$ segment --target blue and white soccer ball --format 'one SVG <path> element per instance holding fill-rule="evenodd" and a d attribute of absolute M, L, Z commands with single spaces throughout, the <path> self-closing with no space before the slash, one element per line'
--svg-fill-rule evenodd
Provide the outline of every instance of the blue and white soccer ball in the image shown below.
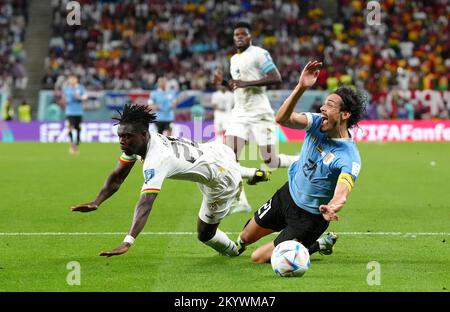
<path fill-rule="evenodd" d="M 307 248 L 300 243 L 296 241 L 292 240 L 288 240 L 283 242 L 276 246 L 272 253 L 271 260 L 272 267 L 275 273 L 280 276 L 284 277 L 288 277 L 295 276 L 299 277 L 303 276 L 310 266 L 310 256 Z"/>

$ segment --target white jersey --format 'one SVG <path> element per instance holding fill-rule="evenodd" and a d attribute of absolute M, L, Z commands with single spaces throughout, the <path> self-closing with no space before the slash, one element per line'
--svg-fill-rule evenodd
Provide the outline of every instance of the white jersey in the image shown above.
<path fill-rule="evenodd" d="M 227 90 L 226 92 L 218 91 L 214 92 L 211 97 L 211 104 L 213 105 L 214 109 L 226 113 L 231 112 L 234 102 L 234 97 L 233 93 Z"/>
<path fill-rule="evenodd" d="M 240 177 L 239 172 L 233 151 L 228 147 L 220 143 L 209 143 L 201 144 L 182 138 L 168 137 L 155 133 L 151 133 L 151 137 L 149 141 L 146 156 L 143 162 L 143 167 L 144 183 L 140 193 L 159 193 L 165 178 L 184 180 L 200 183 L 203 193 L 207 193 L 211 197 L 221 197 L 228 190 L 230 185 L 239 184 Z M 129 163 L 137 160 L 138 156 L 134 155 L 130 156 L 123 154 L 120 159 L 123 163 Z"/>
<path fill-rule="evenodd" d="M 236 80 L 248 81 L 261 80 L 267 73 L 276 68 L 268 51 L 256 46 L 250 45 L 246 50 L 241 53 L 237 53 L 233 55 L 230 61 L 230 73 L 232 78 Z M 233 115 L 242 117 L 259 115 L 262 114 L 274 114 L 267 96 L 265 86 L 255 87 L 237 88 L 234 92 L 235 105 L 233 111 Z"/>

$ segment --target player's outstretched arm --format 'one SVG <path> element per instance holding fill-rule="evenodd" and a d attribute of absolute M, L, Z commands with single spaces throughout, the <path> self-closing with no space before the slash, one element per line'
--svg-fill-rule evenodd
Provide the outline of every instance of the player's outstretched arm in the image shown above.
<path fill-rule="evenodd" d="M 335 189 L 334 195 L 330 202 L 326 205 L 320 205 L 319 209 L 326 221 L 338 221 L 339 217 L 337 214 L 344 206 L 350 193 L 350 189 L 348 185 L 342 182 L 338 182 Z"/>
<path fill-rule="evenodd" d="M 113 171 L 108 177 L 105 183 L 94 201 L 87 203 L 78 205 L 71 207 L 71 211 L 78 212 L 89 212 L 97 210 L 101 203 L 111 196 L 119 189 L 121 185 L 128 175 L 132 168 L 134 164 L 133 162 L 125 164 L 119 161 L 117 165 Z"/>
<path fill-rule="evenodd" d="M 259 86 L 266 86 L 280 83 L 282 80 L 281 75 L 278 70 L 278 69 L 275 68 L 270 71 L 262 78 L 258 80 L 250 81 L 235 80 L 233 79 L 229 80 L 228 85 L 230 89 L 234 91 L 235 89 L 240 88 Z"/>
<path fill-rule="evenodd" d="M 294 109 L 300 98 L 307 89 L 314 85 L 317 80 L 320 70 L 322 63 L 318 61 L 309 61 L 305 67 L 302 72 L 298 83 L 292 92 L 284 102 L 279 109 L 276 115 L 276 120 L 278 123 L 287 127 L 298 129 L 304 129 L 308 124 L 308 120 L 305 114 L 299 113 L 294 112 Z"/>
<path fill-rule="evenodd" d="M 99 255 L 108 257 L 122 254 L 128 251 L 135 239 L 143 229 L 146 223 L 154 202 L 156 198 L 157 194 L 142 194 L 135 208 L 135 211 L 131 228 L 124 242 L 118 247 L 110 251 L 105 251 L 100 253 Z"/>

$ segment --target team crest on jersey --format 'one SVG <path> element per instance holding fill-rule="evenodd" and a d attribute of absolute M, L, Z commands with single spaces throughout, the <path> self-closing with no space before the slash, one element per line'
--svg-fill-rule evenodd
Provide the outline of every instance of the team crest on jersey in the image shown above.
<path fill-rule="evenodd" d="M 145 182 L 146 183 L 154 177 L 155 173 L 155 169 L 146 169 L 148 170 L 144 170 L 144 174 Z"/>
<path fill-rule="evenodd" d="M 333 160 L 335 157 L 336 156 L 332 153 L 328 153 L 328 155 L 327 153 L 323 159 L 323 163 L 326 165 L 329 165 Z"/>
<path fill-rule="evenodd" d="M 360 164 L 356 162 L 352 162 L 352 175 L 357 176 L 359 175 L 360 169 L 361 168 Z"/>

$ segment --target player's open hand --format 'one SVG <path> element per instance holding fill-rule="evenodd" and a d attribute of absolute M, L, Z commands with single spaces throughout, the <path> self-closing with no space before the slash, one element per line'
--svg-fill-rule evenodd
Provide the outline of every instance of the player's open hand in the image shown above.
<path fill-rule="evenodd" d="M 319 209 L 321 213 L 326 221 L 337 221 L 339 220 L 339 216 L 337 215 L 335 211 L 331 206 L 332 205 L 320 205 Z"/>
<path fill-rule="evenodd" d="M 122 243 L 122 245 L 116 248 L 111 251 L 104 251 L 99 254 L 99 256 L 102 256 L 109 257 L 123 254 L 127 252 L 131 245 L 128 243 Z"/>
<path fill-rule="evenodd" d="M 313 86 L 317 80 L 320 70 L 323 64 L 322 62 L 316 61 L 309 61 L 304 68 L 299 79 L 299 86 L 308 88 Z"/>
<path fill-rule="evenodd" d="M 76 212 L 89 212 L 94 211 L 98 209 L 98 205 L 97 205 L 93 203 L 85 203 L 87 204 L 82 204 L 71 207 L 71 211 Z"/>
<path fill-rule="evenodd" d="M 218 85 L 222 84 L 224 77 L 222 70 L 218 69 L 216 69 L 214 73 L 213 79 L 213 83 L 214 85 Z"/>

